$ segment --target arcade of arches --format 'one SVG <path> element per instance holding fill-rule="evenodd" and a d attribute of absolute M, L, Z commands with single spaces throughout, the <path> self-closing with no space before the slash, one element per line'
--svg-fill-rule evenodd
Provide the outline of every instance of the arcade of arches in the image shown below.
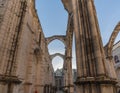
<path fill-rule="evenodd" d="M 65 36 L 61 36 L 55 35 L 56 36 L 46 38 L 43 33 L 41 25 L 36 12 L 35 5 L 35 0 L 0 0 L 0 61 L 0 93 L 62 93 L 117 93 L 119 88 L 116 86 L 117 82 L 117 79 L 113 63 L 112 54 L 112 48 L 115 38 L 120 30 L 120 23 L 116 26 L 110 39 L 107 45 L 103 47 L 99 28 L 94 4 L 94 0 L 61 0 L 69 16 L 68 19 L 67 31 Z M 59 56 L 63 58 L 64 62 L 62 71 L 64 72 L 63 77 L 63 81 L 66 81 L 61 88 L 61 92 L 57 91 L 55 84 L 54 70 L 51 61 L 55 56 Z M 63 55 L 58 53 L 51 56 L 48 51 L 48 45 L 51 41 L 57 39 L 63 42 L 65 46 L 65 54 Z M 72 74 L 72 49 L 73 33 L 75 36 L 76 55 L 77 73 L 77 77 L 74 83 L 73 81 Z"/>

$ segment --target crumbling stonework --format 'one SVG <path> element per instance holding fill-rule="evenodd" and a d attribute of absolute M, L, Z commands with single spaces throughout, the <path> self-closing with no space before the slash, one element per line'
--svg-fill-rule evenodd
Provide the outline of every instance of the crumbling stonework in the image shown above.
<path fill-rule="evenodd" d="M 54 86 L 53 68 L 52 66 L 50 57 L 47 48 L 48 50 L 45 40 L 44 34 L 43 34 L 41 26 L 36 13 L 35 6 L 35 1 L 33 0 L 2 0 L 0 3 L 1 7 L 0 8 L 0 39 L 0 49 L 1 47 L 0 56 L 0 61 L 1 59 L 0 66 L 0 93 L 33 93 L 37 90 L 37 93 L 43 93 L 43 91 L 46 91 L 44 86 Z"/>
<path fill-rule="evenodd" d="M 68 13 L 68 22 L 66 34 L 65 36 L 60 36 L 56 35 L 52 37 L 45 38 L 38 16 L 35 9 L 35 0 L 0 0 L 0 58 L 0 93 L 54 93 L 56 92 L 53 66 L 51 62 L 53 57 L 57 55 L 61 56 L 64 60 L 63 69 L 64 76 L 63 78 L 65 82 L 61 90 L 67 93 L 74 93 L 74 87 L 72 73 L 72 46 L 73 34 L 75 34 L 76 48 L 77 73 L 77 79 L 75 83 L 76 85 L 76 92 L 79 93 L 116 93 L 116 74 L 113 65 L 113 61 L 111 51 L 114 40 L 120 29 L 119 23 L 117 26 L 108 44 L 105 48 L 105 52 L 103 47 L 99 28 L 94 4 L 94 0 L 62 0 L 64 6 Z M 48 45 L 51 41 L 56 39 L 61 40 L 65 46 L 65 53 L 64 55 L 57 53 L 53 55 L 49 55 L 48 49 Z"/>
<path fill-rule="evenodd" d="M 114 68 L 114 65 L 111 63 L 114 61 L 104 58 L 106 57 L 102 42 L 99 28 L 97 18 L 94 4 L 94 0 L 70 0 L 72 1 L 66 0 L 62 0 L 63 3 L 65 8 L 68 12 L 68 14 L 73 14 L 73 22 L 74 28 L 73 30 L 75 34 L 76 48 L 76 54 L 77 68 L 77 72 L 76 89 L 77 93 L 117 93 L 116 88 L 115 86 L 117 82 L 116 81 L 116 76 Z M 108 65 L 108 62 L 110 62 L 110 65 Z"/>

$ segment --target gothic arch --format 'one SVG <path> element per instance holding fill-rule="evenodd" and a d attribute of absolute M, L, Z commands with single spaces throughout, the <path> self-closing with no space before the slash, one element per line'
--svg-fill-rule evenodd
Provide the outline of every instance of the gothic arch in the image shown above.
<path fill-rule="evenodd" d="M 115 40 L 117 36 L 120 31 L 120 21 L 116 26 L 109 40 L 109 41 L 105 47 L 106 55 L 108 57 L 112 56 L 112 50 L 114 43 Z"/>
<path fill-rule="evenodd" d="M 64 35 L 57 35 L 50 37 L 46 38 L 46 42 L 48 46 L 51 41 L 52 43 L 52 41 L 57 39 L 58 40 L 59 40 L 64 43 L 65 47 L 66 45 L 66 36 Z"/>
<path fill-rule="evenodd" d="M 50 55 L 51 59 L 51 60 L 57 56 L 61 57 L 64 61 L 65 57 L 65 55 L 58 53 L 54 53 L 56 54 Z"/>

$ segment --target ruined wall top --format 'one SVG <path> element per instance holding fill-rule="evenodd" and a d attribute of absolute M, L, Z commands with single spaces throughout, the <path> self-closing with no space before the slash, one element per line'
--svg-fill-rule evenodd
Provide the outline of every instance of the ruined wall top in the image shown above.
<path fill-rule="evenodd" d="M 63 4 L 65 9 L 66 9 L 68 13 L 71 13 L 72 11 L 72 4 L 70 0 L 61 0 Z"/>

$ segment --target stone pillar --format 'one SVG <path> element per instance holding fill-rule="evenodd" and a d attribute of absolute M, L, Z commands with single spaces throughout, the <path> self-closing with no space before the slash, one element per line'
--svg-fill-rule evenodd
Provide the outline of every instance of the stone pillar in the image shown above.
<path fill-rule="evenodd" d="M 44 85 L 44 93 L 46 93 L 46 85 Z"/>
<path fill-rule="evenodd" d="M 66 72 L 67 76 L 66 79 L 67 77 L 67 82 L 66 80 L 67 84 L 66 87 L 67 85 L 67 91 L 68 89 L 69 93 L 73 93 L 74 91 L 73 81 L 72 68 L 72 64 L 71 60 L 72 62 L 72 57 L 67 57 L 66 59 L 67 63 L 66 67 L 67 65 L 67 74 Z"/>
<path fill-rule="evenodd" d="M 0 83 L 0 93 L 7 93 L 7 85 L 3 84 L 5 83 Z"/>
<path fill-rule="evenodd" d="M 24 86 L 24 92 L 26 93 L 30 93 L 31 91 L 32 83 L 25 83 Z"/>
<path fill-rule="evenodd" d="M 117 78 L 117 74 L 116 74 L 114 66 L 115 66 L 113 56 L 108 56 L 110 57 L 106 57 L 106 59 L 107 63 L 106 63 L 108 67 L 109 72 L 108 70 L 108 72 L 111 79 L 116 79 Z"/>
<path fill-rule="evenodd" d="M 76 51 L 76 56 L 77 60 L 76 58 L 77 64 L 77 75 L 80 77 L 84 76 L 83 75 L 82 66 L 82 62 L 80 61 L 81 59 L 82 58 L 78 56 L 82 56 L 81 55 L 79 51 L 81 50 L 79 42 L 80 43 L 79 39 L 80 41 L 80 37 L 79 30 L 80 30 L 79 25 L 78 17 L 77 4 L 77 0 L 72 0 L 73 12 L 74 28 L 75 34 Z M 82 43 L 82 42 L 81 41 L 81 43 Z"/>
<path fill-rule="evenodd" d="M 68 23 L 69 21 L 68 26 L 66 38 L 66 51 L 65 55 L 66 54 L 65 61 L 66 63 L 65 64 L 66 72 L 68 72 L 64 74 L 68 74 L 66 76 L 67 84 L 65 85 L 67 90 L 70 92 L 68 93 L 73 93 L 74 92 L 73 81 L 72 68 L 72 49 L 73 35 L 73 27 L 72 22 L 73 24 L 73 18 L 71 14 L 69 14 L 69 18 Z"/>
<path fill-rule="evenodd" d="M 39 90 L 38 91 L 38 93 L 42 93 L 41 92 L 43 93 L 44 91 L 44 78 L 43 80 L 44 77 L 43 72 L 44 74 L 43 69 L 43 63 L 44 61 L 43 60 L 42 51 L 40 47 L 38 45 L 37 47 L 34 51 L 36 60 L 36 64 L 35 68 L 36 66 L 35 74 L 36 72 L 35 79 L 35 89 Z"/>
<path fill-rule="evenodd" d="M 105 66 L 103 61 L 104 61 L 102 57 L 102 53 L 101 50 L 103 50 L 103 47 L 100 46 L 102 46 L 100 42 L 101 40 L 102 39 L 98 37 L 100 37 L 99 34 L 99 30 L 97 26 L 96 20 L 95 16 L 96 18 L 95 13 L 95 12 L 93 8 L 93 0 L 88 0 L 87 3 L 87 7 L 89 15 L 88 17 L 89 17 L 90 26 L 92 27 L 90 27 L 91 31 L 91 36 L 93 43 L 94 51 L 94 55 L 96 59 L 97 70 L 96 68 L 97 72 L 96 71 L 97 75 L 105 75 L 106 74 L 105 70 Z M 99 38 L 96 38 L 97 37 Z"/>
<path fill-rule="evenodd" d="M 102 42 L 98 25 L 95 8 L 93 0 L 72 0 L 73 12 L 74 27 L 76 46 L 76 51 L 77 69 L 77 73 L 76 88 L 77 93 L 116 93 L 115 88 L 116 80 L 111 79 L 109 75 L 108 75 L 104 51 L 103 52 L 103 47 Z"/>

